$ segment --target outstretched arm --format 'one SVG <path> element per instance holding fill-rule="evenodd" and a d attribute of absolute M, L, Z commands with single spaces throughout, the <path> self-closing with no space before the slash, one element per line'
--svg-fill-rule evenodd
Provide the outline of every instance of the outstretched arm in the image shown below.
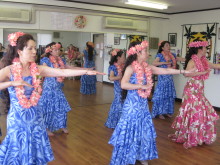
<path fill-rule="evenodd" d="M 151 65 L 150 67 L 151 67 L 153 75 L 154 74 L 160 75 L 173 74 L 171 75 L 178 74 L 185 74 L 183 75 L 190 73 L 195 73 L 195 71 L 194 67 L 191 68 L 187 70 L 180 70 L 169 68 L 159 68 Z"/>
<path fill-rule="evenodd" d="M 152 70 L 153 75 L 154 74 L 159 75 L 174 74 L 182 74 L 180 73 L 184 74 L 186 72 L 184 70 L 180 70 L 169 68 L 162 68 L 156 67 L 152 65 L 150 66 Z"/>
<path fill-rule="evenodd" d="M 209 62 L 209 67 L 212 69 L 220 69 L 220 64 L 214 64 Z"/>
<path fill-rule="evenodd" d="M 40 75 L 46 77 L 68 77 L 84 75 L 86 74 L 87 75 L 98 75 L 96 74 L 104 75 L 104 73 L 96 72 L 98 71 L 88 70 L 82 70 L 66 69 L 61 69 L 53 68 L 45 66 L 41 66 L 43 65 L 39 66 L 38 66 L 40 71 Z"/>

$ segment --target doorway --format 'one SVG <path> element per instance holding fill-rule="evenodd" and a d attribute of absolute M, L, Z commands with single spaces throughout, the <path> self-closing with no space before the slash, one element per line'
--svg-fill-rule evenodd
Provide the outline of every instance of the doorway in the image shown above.
<path fill-rule="evenodd" d="M 96 70 L 100 72 L 103 72 L 104 70 L 104 56 L 103 58 L 104 54 L 104 34 L 93 34 L 93 41 L 95 46 L 96 54 L 97 52 L 95 60 Z M 103 82 L 103 76 L 101 75 L 97 75 L 97 81 L 99 82 Z"/>

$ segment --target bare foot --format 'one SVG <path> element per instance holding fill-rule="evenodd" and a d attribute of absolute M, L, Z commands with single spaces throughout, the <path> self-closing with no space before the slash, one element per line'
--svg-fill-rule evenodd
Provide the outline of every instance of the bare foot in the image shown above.
<path fill-rule="evenodd" d="M 148 165 L 148 164 L 147 160 L 142 160 L 140 161 L 142 165 Z"/>
<path fill-rule="evenodd" d="M 48 130 L 47 131 L 48 136 L 55 136 L 55 134 Z"/>
<path fill-rule="evenodd" d="M 167 117 L 172 118 L 172 115 L 168 114 L 167 113 Z"/>
<path fill-rule="evenodd" d="M 66 128 L 62 128 L 62 131 L 66 134 L 68 134 L 69 133 L 67 129 Z"/>
<path fill-rule="evenodd" d="M 166 118 L 162 115 L 159 115 L 160 120 L 161 119 L 165 119 Z"/>

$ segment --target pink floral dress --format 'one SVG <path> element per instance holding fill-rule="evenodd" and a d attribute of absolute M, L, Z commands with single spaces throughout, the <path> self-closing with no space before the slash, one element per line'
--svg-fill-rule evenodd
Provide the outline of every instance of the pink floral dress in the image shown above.
<path fill-rule="evenodd" d="M 187 82 L 185 86 L 183 95 L 182 102 L 179 112 L 174 121 L 171 127 L 177 130 L 176 131 L 175 134 L 168 135 L 172 140 L 178 143 L 183 143 L 183 146 L 187 149 L 199 145 L 205 144 L 209 144 L 213 143 L 216 139 L 216 122 L 219 118 L 219 117 L 210 103 L 204 95 L 204 79 L 209 77 L 204 78 L 204 76 L 196 76 L 190 78 Z M 197 62 L 195 61 L 196 66 L 199 72 L 200 70 Z"/>

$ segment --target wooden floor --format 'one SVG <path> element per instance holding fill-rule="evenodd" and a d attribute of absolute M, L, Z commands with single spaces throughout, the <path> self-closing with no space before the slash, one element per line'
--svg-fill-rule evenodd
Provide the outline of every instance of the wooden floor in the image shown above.
<path fill-rule="evenodd" d="M 112 134 L 112 130 L 105 127 L 104 125 L 113 96 L 113 86 L 107 84 L 97 83 L 97 95 L 83 95 L 79 93 L 80 81 L 65 80 L 64 92 L 73 110 L 68 113 L 68 129 L 70 133 L 68 135 L 61 133 L 61 131 L 56 132 L 56 136 L 50 138 L 55 157 L 55 160 L 49 163 L 49 165 L 108 165 L 111 157 L 112 150 L 112 146 L 107 143 Z M 218 128 L 218 137 L 216 142 L 211 145 L 205 145 L 189 149 L 184 149 L 182 145 L 170 141 L 167 137 L 167 135 L 174 132 L 170 127 L 173 119 L 168 119 L 164 120 L 158 119 L 153 119 L 157 133 L 157 146 L 159 155 L 159 159 L 149 161 L 149 165 L 220 165 L 220 120 L 217 124 Z M 0 122 L 3 132 L 3 138 L 5 135 L 5 119 L 6 115 L 2 115 L 0 118 Z M 180 103 L 177 102 L 175 106 L 175 110 L 177 113 Z M 135 165 L 141 165 L 138 161 Z"/>

